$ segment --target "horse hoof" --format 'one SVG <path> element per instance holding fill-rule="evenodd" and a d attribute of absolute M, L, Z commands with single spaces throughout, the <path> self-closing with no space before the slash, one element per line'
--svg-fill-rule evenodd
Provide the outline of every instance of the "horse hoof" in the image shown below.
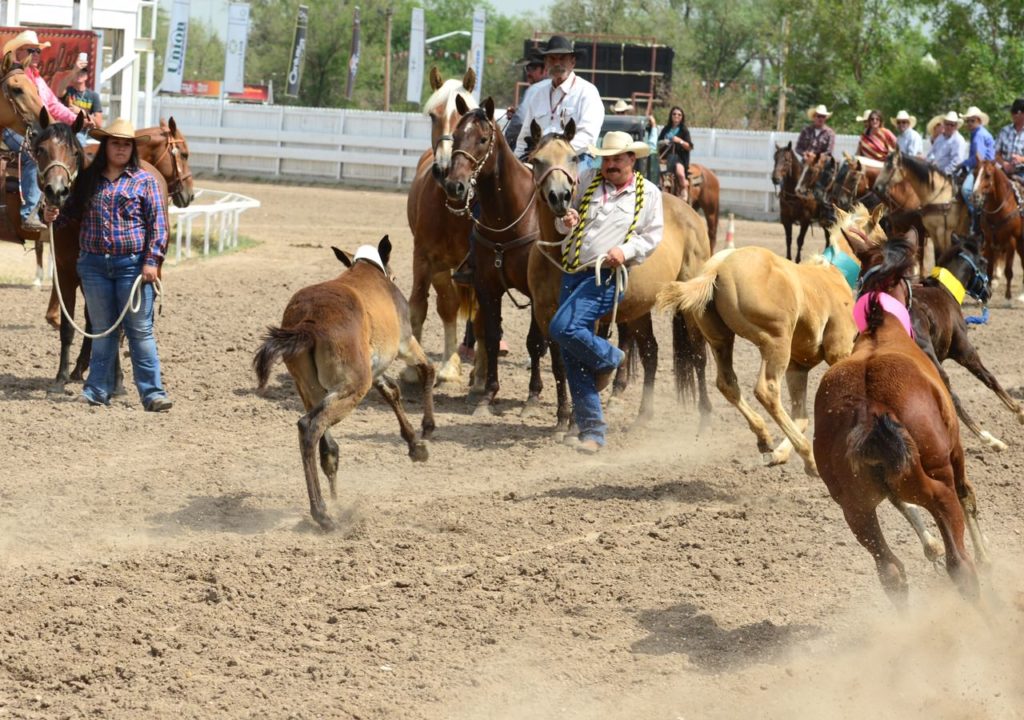
<path fill-rule="evenodd" d="M 982 431 L 980 438 L 985 446 L 998 452 L 1006 451 L 1008 447 L 1005 443 L 994 436 L 988 431 Z"/>
<path fill-rule="evenodd" d="M 813 461 L 805 461 L 805 472 L 808 476 L 817 478 L 819 475 L 816 465 Z"/>
<path fill-rule="evenodd" d="M 56 383 L 47 388 L 47 393 L 50 395 L 63 395 L 65 388 L 65 383 Z"/>
<path fill-rule="evenodd" d="M 462 366 L 457 354 L 453 354 L 451 358 L 437 369 L 436 384 L 452 383 L 451 384 L 462 384 Z"/>
<path fill-rule="evenodd" d="M 41 280 L 37 278 L 32 282 L 32 287 L 36 290 L 41 290 L 42 284 Z"/>
<path fill-rule="evenodd" d="M 472 414 L 473 416 L 478 418 L 485 417 L 489 417 L 494 415 L 494 411 L 489 403 L 481 403 L 476 406 Z"/>
<path fill-rule="evenodd" d="M 314 516 L 314 519 L 320 527 L 325 533 L 334 532 L 337 527 L 335 522 L 325 512 L 319 516 Z"/>
<path fill-rule="evenodd" d="M 424 462 L 428 459 L 429 453 L 426 444 L 421 441 L 418 441 L 410 446 L 409 455 L 413 462 Z"/>
<path fill-rule="evenodd" d="M 520 413 L 520 417 L 525 418 L 535 417 L 540 415 L 542 408 L 539 399 L 535 397 L 530 397 L 524 405 Z"/>

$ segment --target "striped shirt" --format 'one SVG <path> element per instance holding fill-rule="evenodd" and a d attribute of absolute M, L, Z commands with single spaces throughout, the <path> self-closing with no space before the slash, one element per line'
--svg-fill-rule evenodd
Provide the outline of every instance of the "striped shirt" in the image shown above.
<path fill-rule="evenodd" d="M 168 240 L 168 235 L 163 204 L 156 179 L 145 170 L 127 167 L 113 183 L 101 174 L 98 179 L 96 191 L 86 206 L 83 214 L 79 239 L 81 251 L 119 256 L 139 253 L 144 254 L 145 265 L 158 266 L 165 256 Z"/>
<path fill-rule="evenodd" d="M 995 149 L 997 154 L 1001 155 L 1003 161 L 1009 162 L 1012 155 L 1020 155 L 1024 156 L 1024 128 L 1018 132 L 1012 123 L 1001 129 L 995 144 Z"/>

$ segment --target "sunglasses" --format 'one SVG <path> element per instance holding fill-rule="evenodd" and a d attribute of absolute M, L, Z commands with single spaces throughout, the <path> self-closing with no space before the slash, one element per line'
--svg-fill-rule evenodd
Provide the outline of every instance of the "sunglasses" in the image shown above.
<path fill-rule="evenodd" d="M 31 49 L 27 49 L 27 53 L 30 54 L 41 54 L 42 50 L 38 48 L 29 48 Z"/>

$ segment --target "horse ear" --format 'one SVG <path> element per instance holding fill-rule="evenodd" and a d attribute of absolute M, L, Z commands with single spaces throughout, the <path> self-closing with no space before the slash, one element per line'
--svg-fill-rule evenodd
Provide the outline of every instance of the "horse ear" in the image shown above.
<path fill-rule="evenodd" d="M 469 107 L 464 98 L 461 94 L 457 94 L 455 98 L 456 109 L 460 115 L 466 115 L 469 111 Z"/>
<path fill-rule="evenodd" d="M 384 265 L 388 266 L 392 249 L 392 245 L 388 235 L 384 235 L 381 239 L 378 245 L 378 252 Z"/>
<path fill-rule="evenodd" d="M 879 203 L 873 210 L 871 213 L 871 222 L 877 225 L 881 220 L 881 218 L 885 215 L 887 208 L 884 203 Z"/>
<path fill-rule="evenodd" d="M 539 143 L 542 137 L 542 132 L 541 128 L 535 119 L 531 120 L 530 131 L 531 138 L 533 142 L 534 148 Z"/>
<path fill-rule="evenodd" d="M 10 52 L 5 54 L 3 58 L 2 63 L 0 63 L 0 74 L 6 76 L 14 63 L 13 57 L 13 53 Z"/>
<path fill-rule="evenodd" d="M 172 136 L 177 135 L 177 130 L 176 123 L 172 115 L 167 122 L 167 126 Z"/>
<path fill-rule="evenodd" d="M 571 117 L 568 123 L 564 128 L 563 132 L 566 141 L 570 143 L 575 134 L 576 128 L 575 120 Z"/>
<path fill-rule="evenodd" d="M 791 141 L 787 143 L 786 149 L 788 150 L 792 150 L 792 145 L 793 145 L 792 141 Z"/>
<path fill-rule="evenodd" d="M 337 259 L 348 268 L 351 268 L 353 263 L 353 259 L 352 255 L 332 245 L 332 249 Z"/>
<path fill-rule="evenodd" d="M 429 80 L 431 88 L 435 91 L 440 89 L 443 84 L 443 81 L 437 66 L 432 66 L 429 73 Z"/>
<path fill-rule="evenodd" d="M 911 227 L 904 236 L 906 241 L 910 244 L 913 249 L 913 253 L 916 255 L 917 250 L 919 242 L 918 234 L 916 228 Z"/>
<path fill-rule="evenodd" d="M 488 96 L 484 102 L 484 107 L 486 115 L 489 120 L 494 120 L 494 102 L 492 97 Z"/>
<path fill-rule="evenodd" d="M 468 68 L 462 82 L 464 89 L 468 92 L 472 92 L 476 84 L 476 74 L 474 68 Z"/>
<path fill-rule="evenodd" d="M 72 129 L 75 134 L 79 133 L 84 125 L 85 121 L 85 117 L 84 112 L 80 110 L 72 126 Z"/>
<path fill-rule="evenodd" d="M 48 112 L 45 106 L 43 106 L 40 111 L 39 116 L 39 123 L 41 128 L 43 129 L 47 128 L 50 122 L 50 117 Z"/>

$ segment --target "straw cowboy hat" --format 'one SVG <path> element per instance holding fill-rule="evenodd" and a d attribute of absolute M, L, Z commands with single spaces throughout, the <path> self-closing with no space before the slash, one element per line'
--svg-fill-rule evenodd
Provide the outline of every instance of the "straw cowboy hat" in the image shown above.
<path fill-rule="evenodd" d="M 133 140 L 137 142 L 145 142 L 149 140 L 150 135 L 136 135 L 134 127 L 130 121 L 124 118 L 119 118 L 105 128 L 94 128 L 89 131 L 89 135 L 93 138 L 99 140 L 108 137 L 113 137 Z"/>
<path fill-rule="evenodd" d="M 985 113 L 975 106 L 970 106 L 966 112 L 961 116 L 965 120 L 968 118 L 976 118 L 980 119 L 982 125 L 987 125 L 989 121 L 989 116 Z"/>
<path fill-rule="evenodd" d="M 833 114 L 827 110 L 826 105 L 820 104 L 815 107 L 808 109 L 806 114 L 809 119 L 813 120 L 816 115 L 824 115 L 826 118 L 831 116 Z"/>
<path fill-rule="evenodd" d="M 51 46 L 50 42 L 41 43 L 35 30 L 24 30 L 6 43 L 3 48 L 2 55 L 6 55 L 8 52 L 12 53 L 23 47 L 36 47 L 41 49 L 45 49 Z"/>
<path fill-rule="evenodd" d="M 899 121 L 908 121 L 910 129 L 916 127 L 917 120 L 915 116 L 910 115 L 904 110 L 900 110 L 895 117 L 890 119 L 892 124 L 896 126 Z"/>
<path fill-rule="evenodd" d="M 856 122 L 866 122 L 871 115 L 873 110 L 869 109 L 864 111 L 863 115 L 857 116 L 855 117 Z"/>
<path fill-rule="evenodd" d="M 612 112 L 618 113 L 631 111 L 635 108 L 632 105 L 626 102 L 622 99 L 619 99 L 611 108 Z"/>
<path fill-rule="evenodd" d="M 607 132 L 603 139 L 602 149 L 592 145 L 588 146 L 588 153 L 598 157 L 607 157 L 630 152 L 635 154 L 637 158 L 643 158 L 649 155 L 650 149 L 647 143 L 633 140 L 632 136 L 625 132 L 617 131 Z"/>
<path fill-rule="evenodd" d="M 964 121 L 963 116 L 952 110 L 941 116 L 940 122 L 949 122 L 956 123 L 957 127 L 962 127 Z"/>
<path fill-rule="evenodd" d="M 943 115 L 937 115 L 930 119 L 926 125 L 926 130 L 930 137 L 934 133 L 937 126 L 942 123 L 943 119 Z"/>

